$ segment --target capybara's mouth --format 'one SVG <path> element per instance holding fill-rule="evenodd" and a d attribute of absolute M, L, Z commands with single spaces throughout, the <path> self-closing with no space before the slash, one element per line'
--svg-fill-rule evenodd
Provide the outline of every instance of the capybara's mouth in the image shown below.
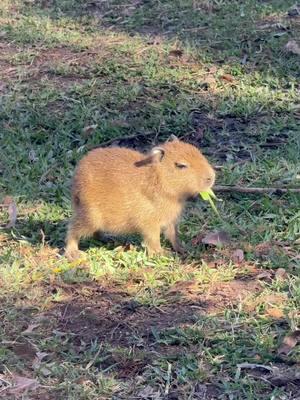
<path fill-rule="evenodd" d="M 199 194 L 198 191 L 197 193 L 190 195 L 187 199 L 187 201 L 194 202 L 196 202 L 198 198 Z"/>

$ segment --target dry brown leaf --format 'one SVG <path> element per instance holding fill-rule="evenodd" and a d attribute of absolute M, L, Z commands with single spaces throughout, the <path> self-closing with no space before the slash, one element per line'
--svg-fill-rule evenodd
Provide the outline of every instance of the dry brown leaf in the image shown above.
<path fill-rule="evenodd" d="M 285 302 L 287 301 L 287 295 L 284 293 L 270 293 L 272 294 L 265 295 L 261 295 L 260 298 L 262 299 L 264 304 L 269 304 L 270 306 L 277 305 L 281 305 Z"/>
<path fill-rule="evenodd" d="M 286 355 L 290 353 L 293 348 L 299 343 L 300 343 L 300 330 L 295 330 L 295 331 L 289 334 L 284 338 L 282 343 L 278 350 L 278 354 Z"/>
<path fill-rule="evenodd" d="M 207 87 L 212 87 L 216 85 L 216 80 L 214 76 L 210 75 L 209 75 L 203 80 L 203 84 L 209 86 Z"/>
<path fill-rule="evenodd" d="M 290 382 L 297 383 L 300 378 L 300 372 L 298 366 L 287 367 L 286 365 L 281 366 L 271 366 L 260 364 L 254 364 L 245 362 L 237 365 L 237 369 L 236 378 L 239 379 L 242 369 L 263 370 L 264 372 L 264 376 L 266 380 L 272 383 L 272 385 L 279 386 L 285 385 Z"/>
<path fill-rule="evenodd" d="M 93 124 L 95 125 L 86 126 L 83 130 L 82 132 L 85 137 L 88 137 L 90 135 L 97 129 L 98 125 L 97 124 Z"/>
<path fill-rule="evenodd" d="M 21 342 L 23 343 L 17 342 L 7 342 L 8 347 L 17 355 L 21 358 L 25 360 L 33 360 L 36 354 L 36 347 L 34 346 L 29 342 Z"/>
<path fill-rule="evenodd" d="M 4 91 L 5 87 L 6 89 L 6 84 L 2 81 L 0 81 L 0 92 Z"/>
<path fill-rule="evenodd" d="M 296 55 L 300 55 L 300 46 L 295 40 L 291 40 L 287 42 L 287 43 L 284 47 L 287 52 L 288 50 L 288 52 Z"/>
<path fill-rule="evenodd" d="M 260 273 L 256 276 L 257 279 L 261 279 L 270 280 L 272 279 L 272 273 L 269 271 L 264 271 Z"/>
<path fill-rule="evenodd" d="M 287 273 L 285 269 L 281 268 L 278 268 L 276 271 L 275 276 L 278 280 L 282 280 L 286 278 L 287 277 Z"/>
<path fill-rule="evenodd" d="M 174 49 L 169 52 L 169 56 L 176 57 L 182 57 L 183 55 L 183 50 L 179 49 Z"/>
<path fill-rule="evenodd" d="M 201 141 L 204 137 L 204 128 L 200 127 L 197 127 L 195 130 L 195 138 L 197 141 Z"/>
<path fill-rule="evenodd" d="M 6 225 L 6 229 L 9 229 L 14 227 L 16 222 L 17 216 L 17 209 L 16 204 L 12 196 L 6 196 L 3 201 L 3 205 L 6 207 L 8 207 L 9 223 Z"/>
<path fill-rule="evenodd" d="M 298 17 L 300 14 L 300 3 L 298 4 L 294 4 L 288 11 L 288 16 L 293 18 L 294 17 Z"/>
<path fill-rule="evenodd" d="M 255 246 L 255 254 L 257 257 L 261 257 L 268 256 L 272 250 L 274 246 L 273 245 L 271 242 L 262 242 Z"/>
<path fill-rule="evenodd" d="M 280 386 L 286 385 L 291 382 L 296 384 L 299 383 L 300 379 L 300 374 L 299 367 L 298 365 L 287 368 L 285 365 L 283 368 L 279 368 L 273 367 L 274 371 L 274 372 L 273 376 L 270 376 L 266 378 L 273 384 L 271 385 Z M 300 398 L 294 398 L 296 400 Z"/>
<path fill-rule="evenodd" d="M 33 330 L 40 326 L 40 324 L 30 324 L 25 331 L 22 332 L 23 335 L 29 335 L 33 333 Z"/>
<path fill-rule="evenodd" d="M 272 367 L 266 365 L 244 362 L 245 363 L 237 364 L 237 367 L 240 369 L 261 369 L 266 370 L 271 372 L 273 371 Z"/>
<path fill-rule="evenodd" d="M 140 391 L 139 391 L 138 395 L 140 399 L 150 399 L 150 398 L 154 400 L 158 400 L 162 399 L 160 392 L 155 390 L 155 389 L 148 385 L 147 385 Z"/>
<path fill-rule="evenodd" d="M 217 66 L 213 65 L 215 66 L 210 67 L 209 71 L 207 71 L 211 74 L 215 74 L 216 73 L 218 69 Z"/>
<path fill-rule="evenodd" d="M 240 263 L 244 261 L 244 251 L 242 249 L 239 249 L 235 250 L 232 254 L 232 260 L 236 263 Z"/>
<path fill-rule="evenodd" d="M 284 317 L 284 314 L 282 310 L 278 308 L 273 308 L 275 307 L 271 308 L 270 308 L 266 310 L 266 314 L 271 317 L 276 319 L 280 319 Z"/>
<path fill-rule="evenodd" d="M 277 294 L 273 293 L 275 294 L 268 294 L 270 295 L 262 294 L 258 295 L 254 297 L 245 303 L 245 308 L 249 311 L 253 311 L 255 310 L 257 306 L 264 305 L 268 308 L 277 308 L 277 306 L 280 306 L 286 302 L 287 298 L 285 295 L 281 294 Z"/>
<path fill-rule="evenodd" d="M 32 364 L 32 366 L 35 370 L 36 369 L 40 368 L 41 364 L 45 357 L 46 358 L 49 354 L 50 353 L 42 352 L 37 352 L 34 360 Z"/>
<path fill-rule="evenodd" d="M 29 390 L 33 390 L 37 389 L 40 385 L 39 382 L 35 379 L 24 377 L 17 375 L 13 375 L 13 382 L 14 386 L 8 390 L 11 394 L 20 395 L 25 393 L 29 391 Z"/>
<path fill-rule="evenodd" d="M 198 233 L 197 236 L 194 237 L 191 241 L 191 242 L 193 246 L 197 246 L 202 243 L 202 239 L 203 239 L 205 235 L 202 233 Z"/>
<path fill-rule="evenodd" d="M 222 80 L 232 83 L 236 80 L 235 79 L 232 75 L 228 74 L 223 74 L 221 77 Z"/>
<path fill-rule="evenodd" d="M 174 284 L 170 289 L 168 293 L 170 294 L 179 293 L 183 293 L 199 291 L 199 283 L 193 280 L 189 280 L 191 281 L 181 281 Z"/>
<path fill-rule="evenodd" d="M 202 240 L 202 243 L 217 246 L 221 246 L 230 243 L 230 237 L 228 233 L 224 231 L 215 231 L 217 232 L 212 232 L 207 234 Z"/>

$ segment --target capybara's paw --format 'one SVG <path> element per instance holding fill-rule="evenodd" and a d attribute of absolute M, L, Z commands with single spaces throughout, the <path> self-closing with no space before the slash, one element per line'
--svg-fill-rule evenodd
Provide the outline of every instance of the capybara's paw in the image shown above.
<path fill-rule="evenodd" d="M 77 249 L 66 249 L 65 254 L 66 258 L 71 262 L 73 261 L 84 260 L 86 259 L 86 254 L 83 252 Z"/>

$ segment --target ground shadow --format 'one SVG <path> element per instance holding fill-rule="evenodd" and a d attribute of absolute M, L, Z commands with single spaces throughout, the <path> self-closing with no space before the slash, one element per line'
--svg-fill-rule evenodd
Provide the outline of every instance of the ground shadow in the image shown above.
<path fill-rule="evenodd" d="M 10 354 L 16 353 L 30 370 L 36 352 L 28 349 L 29 345 L 43 346 L 42 350 L 49 353 L 43 364 L 46 368 L 48 362 L 62 363 L 67 362 L 84 375 L 80 367 L 88 365 L 95 371 L 103 372 L 104 376 L 108 378 L 112 376 L 120 382 L 130 380 L 132 384 L 127 390 L 127 398 L 138 395 L 145 385 L 138 382 L 143 378 L 149 380 L 149 384 L 157 389 L 165 385 L 164 367 L 169 363 L 173 364 L 170 392 L 173 397 L 162 397 L 168 399 L 185 399 L 184 392 L 192 393 L 202 380 L 202 385 L 207 387 L 207 395 L 205 399 L 216 399 L 227 391 L 221 382 L 225 377 L 229 382 L 234 380 L 235 369 L 230 367 L 235 358 L 242 361 L 255 362 L 255 353 L 261 352 L 264 362 L 272 362 L 280 368 L 282 362 L 275 349 L 267 354 L 263 344 L 255 343 L 256 327 L 243 322 L 243 331 L 236 331 L 234 341 L 232 336 L 233 322 L 216 315 L 218 310 L 229 308 L 234 311 L 243 297 L 260 290 L 260 284 L 249 281 L 238 280 L 221 285 L 215 285 L 215 291 L 210 298 L 204 294 L 192 295 L 191 288 L 180 291 L 178 287 L 170 287 L 167 305 L 158 307 L 146 306 L 133 299 L 127 292 L 117 286 L 106 287 L 97 283 L 89 282 L 68 284 L 58 280 L 44 287 L 45 295 L 57 292 L 63 293 L 65 299 L 43 311 L 37 312 L 36 307 L 14 307 L 14 329 L 10 330 L 10 326 L 6 319 L 3 327 L 6 332 L 8 341 L 6 347 Z M 271 391 L 277 386 L 296 395 L 298 391 L 297 381 L 283 382 L 271 382 L 262 388 L 262 393 Z M 216 367 L 211 357 L 221 357 L 221 381 L 216 374 Z M 190 371 L 186 376 L 187 381 L 180 382 L 180 374 L 186 374 L 179 369 L 182 362 Z M 286 329 L 286 321 L 274 320 L 273 329 Z M 25 330 L 29 326 L 34 327 L 34 335 L 24 336 L 18 329 Z M 202 378 L 198 375 L 199 357 L 206 360 L 202 366 Z M 49 390 L 49 399 L 56 398 L 65 392 L 53 390 L 53 398 Z M 253 382 L 268 374 L 263 370 L 259 376 L 252 375 Z M 155 373 L 152 382 L 149 373 L 154 369 Z M 90 355 L 88 359 L 84 358 L 85 353 Z M 18 337 L 17 345 L 13 342 Z M 33 392 L 33 399 L 37 398 Z"/>
<path fill-rule="evenodd" d="M 249 1 L 242 4 L 229 1 L 222 2 L 190 1 L 171 1 L 159 2 L 151 0 L 143 0 L 92 2 L 84 2 L 80 0 L 68 0 L 62 4 L 58 1 L 42 1 L 35 2 L 33 7 L 27 9 L 27 13 L 41 13 L 55 19 L 68 17 L 97 29 L 127 33 L 129 35 L 142 35 L 147 43 L 154 43 L 161 40 L 170 40 L 178 44 L 174 54 L 179 57 L 183 55 L 185 46 L 193 48 L 196 56 L 203 60 L 219 65 L 239 65 L 249 71 L 256 70 L 267 74 L 271 73 L 283 77 L 299 77 L 297 58 L 292 53 L 286 53 L 282 60 L 283 47 L 289 40 L 297 38 L 299 31 L 299 14 L 290 12 L 294 1 L 260 3 Z"/>

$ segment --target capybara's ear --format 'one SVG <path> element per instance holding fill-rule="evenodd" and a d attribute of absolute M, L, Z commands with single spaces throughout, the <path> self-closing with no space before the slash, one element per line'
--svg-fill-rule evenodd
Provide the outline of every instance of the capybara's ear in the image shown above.
<path fill-rule="evenodd" d="M 150 155 L 151 161 L 152 163 L 156 163 L 161 162 L 165 154 L 165 150 L 163 148 L 159 147 L 155 147 L 151 150 Z"/>
<path fill-rule="evenodd" d="M 164 157 L 165 153 L 165 150 L 161 147 L 154 147 L 146 157 L 140 161 L 139 161 L 134 164 L 138 167 L 140 167 L 151 164 L 156 164 L 160 162 L 161 162 Z"/>
<path fill-rule="evenodd" d="M 172 134 L 171 134 L 167 141 L 170 141 L 168 142 L 173 141 L 179 141 L 178 137 L 176 135 Z"/>

